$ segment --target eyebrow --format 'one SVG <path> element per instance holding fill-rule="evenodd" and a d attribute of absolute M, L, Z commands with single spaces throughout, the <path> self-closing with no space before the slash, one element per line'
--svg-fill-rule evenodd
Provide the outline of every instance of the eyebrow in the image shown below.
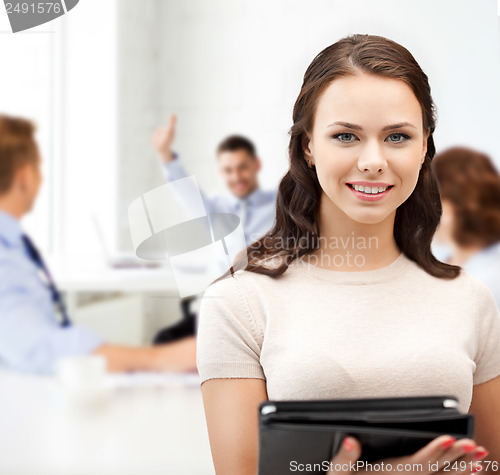
<path fill-rule="evenodd" d="M 336 121 L 326 126 L 328 127 L 335 126 L 333 125 L 338 125 L 355 130 L 357 130 L 361 131 L 362 127 L 358 125 L 346 122 L 340 121 Z M 416 129 L 416 127 L 412 124 L 408 122 L 399 122 L 401 123 L 392 124 L 387 126 L 382 129 L 384 131 L 398 129 L 403 127 L 408 126 L 412 127 Z"/>

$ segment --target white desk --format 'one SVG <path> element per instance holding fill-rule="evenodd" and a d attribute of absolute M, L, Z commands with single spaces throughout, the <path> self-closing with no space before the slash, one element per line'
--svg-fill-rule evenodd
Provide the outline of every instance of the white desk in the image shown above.
<path fill-rule="evenodd" d="M 179 295 L 178 289 L 174 274 L 166 261 L 162 261 L 160 267 L 112 268 L 101 258 L 97 256 L 89 257 L 79 256 L 53 256 L 47 258 L 50 267 L 59 288 L 64 291 L 71 292 L 169 292 L 175 295 Z M 196 267 L 193 265 L 191 270 L 185 269 L 191 279 L 202 285 L 206 280 L 202 264 Z"/>
<path fill-rule="evenodd" d="M 61 393 L 54 378 L 22 375 L 0 369 L 0 475 L 206 475 L 214 473 L 210 452 L 200 390 L 196 385 L 183 385 L 168 377 L 156 376 L 158 380 L 154 386 L 150 381 L 140 386 L 123 387 L 115 388 L 109 403 L 99 410 L 70 410 L 62 404 Z"/>
<path fill-rule="evenodd" d="M 92 257 L 62 256 L 48 256 L 47 261 L 59 289 L 65 294 L 68 312 L 73 321 L 89 326 L 114 343 L 129 344 L 143 344 L 148 343 L 157 330 L 173 323 L 180 318 L 179 292 L 173 272 L 166 264 L 153 268 L 112 268 L 99 256 Z M 87 293 L 104 294 L 105 298 L 113 297 L 113 293 L 123 294 L 133 299 L 131 303 L 133 307 L 117 308 L 94 312 L 99 316 L 88 321 L 88 313 L 82 317 L 82 296 Z M 145 316 L 150 313 L 151 305 L 155 305 L 151 298 L 152 294 L 163 298 L 163 311 L 165 318 L 158 316 L 146 320 Z M 128 315 L 128 323 L 123 327 L 131 330 L 123 330 L 124 334 L 117 339 L 113 339 L 113 330 L 117 325 L 112 316 L 118 316 Z M 204 281 L 203 274 L 194 272 L 191 279 Z"/>
<path fill-rule="evenodd" d="M 169 267 L 165 265 L 153 268 L 110 268 L 102 258 L 96 257 L 84 257 L 59 256 L 48 258 L 50 267 L 58 286 L 62 291 L 70 293 L 75 292 L 128 292 L 132 293 L 149 292 L 168 292 L 178 295 L 177 287 L 174 276 Z"/>

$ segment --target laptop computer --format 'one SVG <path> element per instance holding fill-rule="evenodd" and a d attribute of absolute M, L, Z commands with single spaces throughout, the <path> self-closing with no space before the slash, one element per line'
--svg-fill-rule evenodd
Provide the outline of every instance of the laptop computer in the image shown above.
<path fill-rule="evenodd" d="M 156 261 L 146 260 L 138 257 L 133 253 L 111 252 L 100 222 L 96 215 L 92 215 L 92 219 L 103 255 L 104 258 L 107 265 L 113 268 L 151 268 L 160 267 L 163 263 L 160 261 Z"/>

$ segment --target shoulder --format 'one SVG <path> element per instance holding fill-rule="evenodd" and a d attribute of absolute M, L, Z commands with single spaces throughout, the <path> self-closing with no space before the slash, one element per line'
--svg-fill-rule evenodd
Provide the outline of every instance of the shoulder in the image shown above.
<path fill-rule="evenodd" d="M 210 284 L 203 293 L 200 310 L 200 313 L 210 313 L 211 311 L 220 312 L 224 311 L 231 312 L 240 312 L 247 309 L 248 305 L 246 296 L 240 281 L 236 274 L 245 271 L 237 271 L 235 274 L 223 277 Z"/>
<path fill-rule="evenodd" d="M 275 280 L 275 278 L 262 274 L 241 269 L 232 274 L 217 280 L 208 286 L 204 293 L 203 297 L 216 297 L 216 296 L 229 298 L 242 297 L 246 297 L 249 292 L 254 289 L 259 288 L 263 289 L 272 287 Z"/>
<path fill-rule="evenodd" d="M 278 190 L 276 189 L 271 189 L 269 190 L 265 190 L 263 191 L 263 195 L 266 201 L 269 202 L 274 202 L 276 199 L 278 192 Z"/>
<path fill-rule="evenodd" d="M 211 202 L 211 204 L 217 208 L 217 211 L 224 212 L 232 212 L 236 206 L 236 202 L 234 197 L 226 191 L 219 192 L 215 191 L 213 192 L 209 192 L 205 193 L 205 198 Z"/>
<path fill-rule="evenodd" d="M 0 243 L 0 293 L 2 294 L 14 292 L 28 292 L 35 284 L 33 282 L 33 273 L 30 267 L 30 261 L 24 259 L 22 255 L 10 248 L 3 247 Z"/>
<path fill-rule="evenodd" d="M 198 333 L 203 336 L 208 331 L 216 331 L 220 335 L 225 331 L 247 332 L 256 341 L 261 341 L 263 337 L 266 318 L 262 303 L 267 297 L 254 291 L 252 287 L 248 285 L 257 275 L 243 270 L 239 270 L 232 275 L 223 278 L 211 284 L 204 292 L 200 306 L 198 324 Z"/>
<path fill-rule="evenodd" d="M 488 283 L 462 269 L 462 274 L 461 276 L 468 284 L 474 297 L 477 312 L 479 319 L 487 312 L 498 313 L 498 309 L 496 301 L 496 297 L 493 292 L 493 288 L 488 285 Z"/>
<path fill-rule="evenodd" d="M 259 187 L 253 194 L 254 204 L 262 206 L 273 204 L 276 200 L 277 193 L 278 193 L 277 189 L 263 189 Z"/>
<path fill-rule="evenodd" d="M 411 279 L 419 280 L 424 285 L 439 289 L 445 289 L 443 288 L 469 291 L 467 292 L 474 291 L 477 286 L 482 284 L 479 280 L 471 275 L 462 268 L 458 276 L 450 279 L 446 278 L 437 277 L 430 274 L 416 263 L 408 258 L 406 259 L 410 262 L 408 273 Z"/>
<path fill-rule="evenodd" d="M 433 312 L 444 312 L 450 315 L 456 315 L 471 316 L 477 313 L 477 307 L 483 305 L 485 301 L 490 299 L 491 291 L 485 284 L 462 268 L 456 278 L 444 278 L 433 276 L 413 261 L 408 258 L 409 264 L 404 274 L 400 276 L 395 284 L 405 296 L 417 305 L 424 307 L 431 308 Z"/>
<path fill-rule="evenodd" d="M 438 279 L 443 280 L 448 283 L 449 286 L 454 286 L 465 291 L 469 292 L 469 297 L 472 293 L 472 295 L 483 298 L 489 294 L 491 294 L 491 292 L 487 285 L 480 279 L 463 268 L 462 268 L 460 272 L 459 276 L 454 279 Z"/>
<path fill-rule="evenodd" d="M 0 240 L 0 273 L 10 272 L 13 267 L 17 267 L 19 264 L 19 259 L 15 253 L 6 245 Z"/>
<path fill-rule="evenodd" d="M 481 309 L 486 309 L 491 306 L 494 307 L 496 306 L 494 297 L 491 289 L 484 281 L 462 268 L 459 275 L 455 278 L 451 279 L 445 279 L 431 276 L 422 270 L 426 277 L 429 283 L 435 290 L 443 295 L 447 294 L 453 301 L 454 308 L 464 308 L 472 305 L 477 313 Z"/>
<path fill-rule="evenodd" d="M 476 315 L 480 320 L 482 315 L 488 312 L 493 313 L 498 313 L 495 297 L 491 287 L 481 279 L 463 269 L 462 270 L 460 275 L 457 279 L 461 279 L 464 290 L 469 292 L 468 293 L 469 298 L 473 299 L 476 311 Z M 468 295 L 464 293 L 466 298 Z"/>
<path fill-rule="evenodd" d="M 204 292 L 200 309 L 200 313 L 220 312 L 241 315 L 245 315 L 252 320 L 258 322 L 256 326 L 261 326 L 266 318 L 266 309 L 270 300 L 274 299 L 281 294 L 284 289 L 279 285 L 280 279 L 261 274 L 245 270 L 238 270 L 232 275 L 223 278 L 211 284 Z"/>

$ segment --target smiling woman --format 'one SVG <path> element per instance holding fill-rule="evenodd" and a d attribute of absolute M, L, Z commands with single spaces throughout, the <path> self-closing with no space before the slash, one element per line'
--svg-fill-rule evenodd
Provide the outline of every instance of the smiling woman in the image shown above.
<path fill-rule="evenodd" d="M 274 228 L 247 249 L 249 265 L 207 288 L 200 308 L 197 359 L 213 456 L 217 474 L 255 474 L 257 463 L 257 407 L 262 400 L 319 399 L 455 395 L 462 412 L 473 412 L 476 418 L 476 440 L 440 436 L 411 456 L 391 460 L 394 465 L 407 462 L 422 463 L 424 475 L 438 473 L 447 462 L 451 473 L 467 473 L 460 469 L 465 462 L 472 472 L 480 469 L 477 460 L 500 461 L 500 316 L 490 290 L 458 267 L 440 262 L 432 255 L 430 244 L 441 214 L 441 202 L 430 164 L 434 155 L 434 107 L 427 77 L 407 49 L 386 38 L 357 34 L 343 39 L 323 50 L 310 64 L 294 108 L 289 149 L 290 166 L 279 187 Z M 359 459 L 362 450 L 357 440 L 347 436 L 335 462 L 347 462 Z M 332 242 L 356 243 L 361 239 L 375 246 L 330 246 Z"/>
<path fill-rule="evenodd" d="M 261 239 L 261 247 L 253 246 L 248 270 L 275 276 L 281 275 L 295 258 L 324 251 L 313 239 L 333 231 L 324 227 L 335 222 L 335 234 L 350 234 L 353 221 L 386 226 L 385 237 L 393 242 L 392 251 L 374 254 L 372 268 L 391 262 L 398 254 L 396 247 L 434 276 L 452 278 L 457 276 L 459 269 L 437 261 L 431 252 L 430 244 L 441 214 L 438 188 L 429 166 L 435 153 L 433 134 L 435 127 L 435 110 L 427 77 L 409 52 L 396 43 L 381 37 L 357 35 L 340 41 L 320 52 L 306 71 L 302 88 L 294 108 L 294 123 L 290 132 L 290 169 L 281 182 L 278 203 L 276 227 Z M 265 267 L 262 260 L 275 254 L 273 241 L 283 235 L 308 236 L 308 246 L 290 248 L 282 266 Z M 344 230 L 339 226 L 345 216 L 352 218 Z M 317 213 L 323 214 L 323 232 L 320 233 Z"/>

